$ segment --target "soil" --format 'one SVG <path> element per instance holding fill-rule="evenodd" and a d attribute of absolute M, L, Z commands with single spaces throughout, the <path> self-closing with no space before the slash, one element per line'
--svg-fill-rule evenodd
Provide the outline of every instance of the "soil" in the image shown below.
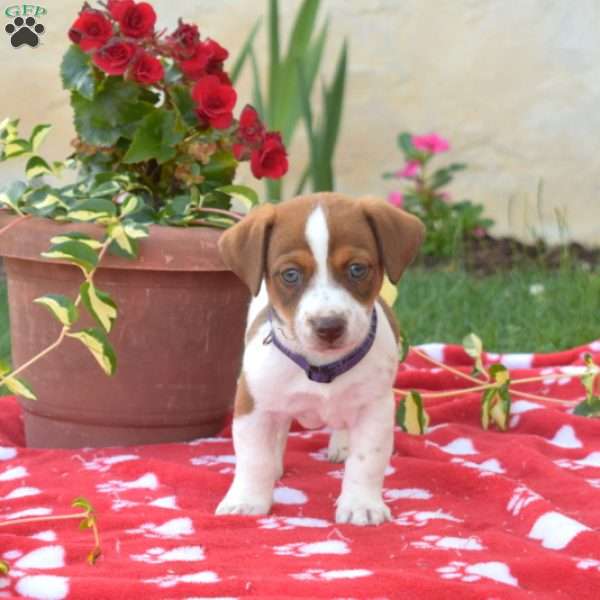
<path fill-rule="evenodd" d="M 455 258 L 449 259 L 427 256 L 421 258 L 417 263 L 426 268 L 446 267 L 450 265 L 460 265 L 469 272 L 481 276 L 493 274 L 499 271 L 507 271 L 513 268 L 528 266 L 553 270 L 568 265 L 583 267 L 585 269 L 600 271 L 600 247 L 594 248 L 588 248 L 576 242 L 572 242 L 559 246 L 548 246 L 542 242 L 535 244 L 527 244 L 510 237 L 497 238 L 487 235 L 481 238 L 473 238 L 465 242 L 463 249 Z"/>

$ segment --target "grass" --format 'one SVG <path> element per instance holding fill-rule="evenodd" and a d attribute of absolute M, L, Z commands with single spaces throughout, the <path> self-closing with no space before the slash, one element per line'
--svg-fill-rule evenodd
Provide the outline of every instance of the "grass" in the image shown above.
<path fill-rule="evenodd" d="M 583 344 L 600 338 L 600 273 L 590 273 L 582 270 L 565 268 L 557 271 L 538 269 L 518 270 L 482 278 L 476 278 L 461 271 L 409 269 L 401 281 L 398 300 L 395 307 L 403 329 L 413 344 L 433 342 L 461 343 L 464 336 L 471 332 L 477 333 L 482 339 L 486 349 L 502 352 L 549 352 Z M 6 290 L 5 282 L 0 282 L 0 360 L 10 360 L 10 342 Z"/>
<path fill-rule="evenodd" d="M 587 272 L 576 268 L 565 268 L 555 271 L 534 268 L 503 273 L 478 279 L 461 271 L 452 272 L 415 269 L 407 271 L 400 284 L 399 295 L 395 308 L 403 329 L 407 333 L 412 344 L 431 342 L 461 343 L 464 336 L 471 332 L 478 334 L 487 350 L 503 352 L 549 352 L 583 344 L 600 338 L 600 274 Z"/>
<path fill-rule="evenodd" d="M 10 336 L 8 314 L 8 308 L 6 284 L 2 281 L 0 281 L 0 361 L 10 362 Z"/>

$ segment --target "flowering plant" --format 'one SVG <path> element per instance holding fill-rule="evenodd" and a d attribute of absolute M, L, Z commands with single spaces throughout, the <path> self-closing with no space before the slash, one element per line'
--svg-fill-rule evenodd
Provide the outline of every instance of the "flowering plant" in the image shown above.
<path fill-rule="evenodd" d="M 213 39 L 202 37 L 196 25 L 180 22 L 173 32 L 156 31 L 156 14 L 150 3 L 131 0 L 109 0 L 95 9 L 86 2 L 67 33 L 71 43 L 60 66 L 63 86 L 69 92 L 77 137 L 73 140 L 74 152 L 66 161 L 49 162 L 37 153 L 51 126 L 38 124 L 27 139 L 19 136 L 18 119 L 6 119 L 0 123 L 0 161 L 17 157 L 26 158 L 26 181 L 15 181 L 0 191 L 0 210 L 10 210 L 19 216 L 1 229 L 0 234 L 32 215 L 63 221 L 91 222 L 102 226 L 102 240 L 80 233 L 66 233 L 52 238 L 45 258 L 67 262 L 81 269 L 84 278 L 75 300 L 51 293 L 36 299 L 62 325 L 57 339 L 34 357 L 13 369 L 0 363 L 0 386 L 6 385 L 11 392 L 34 400 L 34 391 L 18 375 L 69 338 L 77 339 L 89 350 L 105 372 L 111 376 L 116 370 L 116 356 L 107 337 L 117 316 L 117 303 L 105 292 L 97 288 L 94 276 L 107 251 L 132 258 L 137 255 L 138 240 L 148 236 L 150 224 L 230 226 L 240 215 L 231 210 L 234 198 L 247 208 L 258 202 L 258 195 L 250 188 L 232 184 L 239 161 L 248 161 L 255 178 L 281 178 L 288 169 L 286 149 L 278 132 L 266 131 L 256 111 L 248 104 L 235 119 L 237 95 L 224 66 L 229 52 Z M 58 177 L 66 167 L 78 170 L 75 182 L 56 186 L 45 182 L 45 176 Z M 78 324 L 81 307 L 97 322 L 98 327 L 81 329 Z"/>
<path fill-rule="evenodd" d="M 466 164 L 454 163 L 429 172 L 430 164 L 436 155 L 449 151 L 451 146 L 448 141 L 435 133 L 423 135 L 413 135 L 405 132 L 398 135 L 398 145 L 405 158 L 405 164 L 400 170 L 390 173 L 385 173 L 383 177 L 398 179 L 406 183 L 403 191 L 392 191 L 387 198 L 391 203 L 417 215 L 426 224 L 427 236 L 422 248 L 425 255 L 448 257 L 453 255 L 460 244 L 469 238 L 483 236 L 494 221 L 482 216 L 483 207 L 466 200 L 451 203 L 449 193 L 443 190 L 453 179 L 455 173 L 466 168 Z"/>

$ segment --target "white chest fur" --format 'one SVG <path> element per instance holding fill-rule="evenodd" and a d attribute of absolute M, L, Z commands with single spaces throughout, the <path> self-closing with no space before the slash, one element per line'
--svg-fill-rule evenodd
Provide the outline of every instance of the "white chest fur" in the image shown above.
<path fill-rule="evenodd" d="M 376 303 L 375 308 L 378 312 L 378 327 L 373 345 L 370 351 L 354 368 L 327 384 L 316 383 L 308 379 L 305 372 L 272 344 L 263 344 L 271 329 L 270 323 L 266 322 L 248 344 L 244 355 L 243 368 L 246 380 L 257 409 L 276 412 L 297 419 L 306 427 L 318 427 L 326 425 L 336 429 L 351 427 L 359 410 L 366 404 L 382 397 L 392 387 L 397 367 L 397 347 L 393 332 L 381 307 Z M 261 293 L 252 302 L 249 312 L 249 320 L 267 305 L 266 293 Z"/>

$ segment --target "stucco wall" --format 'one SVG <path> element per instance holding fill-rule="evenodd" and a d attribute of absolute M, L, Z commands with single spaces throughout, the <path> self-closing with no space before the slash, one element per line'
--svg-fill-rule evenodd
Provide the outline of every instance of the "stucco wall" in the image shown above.
<path fill-rule="evenodd" d="M 347 100 L 336 164 L 340 191 L 385 194 L 393 185 L 381 179 L 381 172 L 401 165 L 395 142 L 397 132 L 404 129 L 420 132 L 436 131 L 450 139 L 454 148 L 452 159 L 468 162 L 471 168 L 459 177 L 451 192 L 458 198 L 465 196 L 485 204 L 489 213 L 497 220 L 496 232 L 530 236 L 532 229 L 556 240 L 559 232 L 556 210 L 564 214 L 570 235 L 583 241 L 600 244 L 600 2 L 596 0 L 518 0 L 372 0 L 366 1 L 324 0 L 322 11 L 332 16 L 328 73 L 344 35 L 351 43 Z M 2 28 L 0 32 L 0 66 L 3 81 L 0 114 L 21 115 L 25 129 L 42 120 L 56 125 L 46 151 L 55 159 L 66 154 L 73 134 L 67 95 L 61 90 L 57 67 L 66 45 L 66 31 L 81 3 L 77 0 L 39 2 L 50 12 L 43 20 L 47 30 L 41 47 L 12 49 Z M 172 27 L 178 16 L 198 22 L 202 31 L 220 41 L 235 54 L 251 25 L 265 7 L 267 1 L 201 0 L 155 0 L 161 24 Z M 293 180 L 304 163 L 306 145 L 300 134 L 291 151 Z M 286 30 L 299 1 L 281 0 L 283 23 Z M 250 97 L 247 77 L 240 86 L 241 103 Z M 1 181 L 14 172 L 14 168 L 0 164 Z M 2 9 L 15 2 L 3 2 Z"/>

